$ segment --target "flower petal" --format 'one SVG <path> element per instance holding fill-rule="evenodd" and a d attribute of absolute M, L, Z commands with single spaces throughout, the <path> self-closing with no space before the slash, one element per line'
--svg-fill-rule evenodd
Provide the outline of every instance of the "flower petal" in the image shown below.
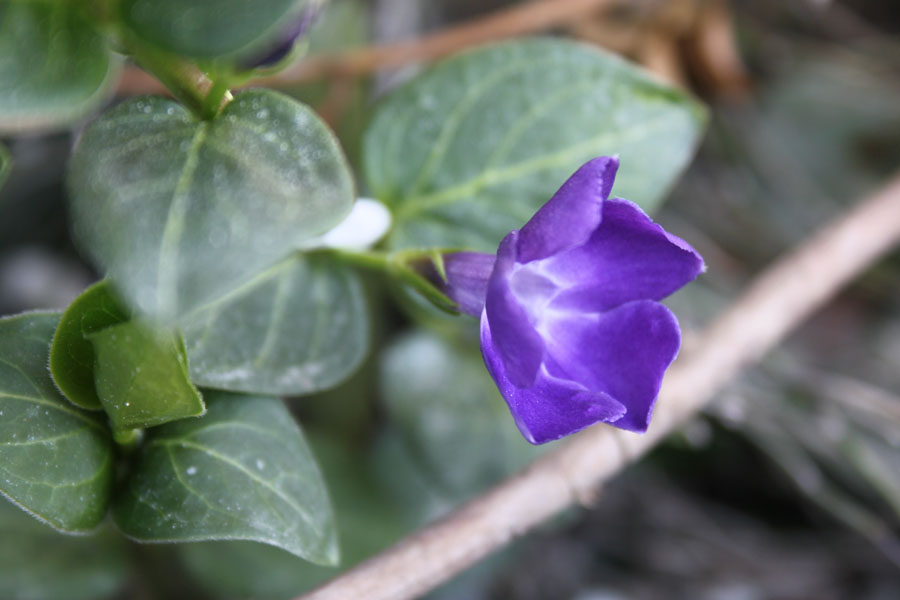
<path fill-rule="evenodd" d="M 489 279 L 493 270 L 496 259 L 494 255 L 474 252 L 458 252 L 443 255 L 444 267 L 447 279 L 443 282 L 435 273 L 432 279 L 436 279 L 438 285 L 447 296 L 458 304 L 460 311 L 476 317 L 480 317 L 484 308 Z"/>
<path fill-rule="evenodd" d="M 488 322 L 493 333 L 493 344 L 510 381 L 516 386 L 527 387 L 533 383 L 537 375 L 544 353 L 544 341 L 534 328 L 525 309 L 520 303 L 510 285 L 512 273 L 516 265 L 516 249 L 520 233 L 515 229 L 504 238 L 499 246 L 495 265 L 488 283 L 485 306 L 482 321 Z"/>
<path fill-rule="evenodd" d="M 290 54 L 296 42 L 311 26 L 320 14 L 321 7 L 319 2 L 315 2 L 304 8 L 301 14 L 295 17 L 281 33 L 276 41 L 261 54 L 245 61 L 246 68 L 270 67 L 278 63 Z"/>
<path fill-rule="evenodd" d="M 518 249 L 519 261 L 525 263 L 545 258 L 571 248 L 584 244 L 601 222 L 601 212 L 604 201 L 608 198 L 619 163 L 616 157 L 600 157 L 587 162 L 566 181 L 546 204 L 522 227 Z"/>
<path fill-rule="evenodd" d="M 532 444 L 540 444 L 555 440 L 599 422 L 608 422 L 620 419 L 626 412 L 625 406 L 604 392 L 593 392 L 574 382 L 554 377 L 542 366 L 532 386 L 518 387 L 510 381 L 501 353 L 495 345 L 488 320 L 483 315 L 481 323 L 481 348 L 486 365 L 508 405 L 518 427 L 525 438 Z"/>
<path fill-rule="evenodd" d="M 623 199 L 611 199 L 603 204 L 603 221 L 587 243 L 552 257 L 534 266 L 554 281 L 561 291 L 553 301 L 553 306 L 562 309 L 574 309 L 591 312 L 608 310 L 623 303 L 641 299 L 661 300 L 698 276 L 704 269 L 703 259 L 691 246 L 652 221 L 637 205 Z"/>
<path fill-rule="evenodd" d="M 643 433 L 648 427 L 653 406 L 659 391 L 665 371 L 674 359 L 680 347 L 680 331 L 676 318 L 668 308 L 656 301 L 641 300 L 624 304 L 608 312 L 592 314 L 573 314 L 553 320 L 548 327 L 547 353 L 551 358 L 547 363 L 551 374 L 556 377 L 573 380 L 594 392 L 602 392 L 624 405 L 628 411 L 621 418 L 610 423 L 620 428 Z"/>

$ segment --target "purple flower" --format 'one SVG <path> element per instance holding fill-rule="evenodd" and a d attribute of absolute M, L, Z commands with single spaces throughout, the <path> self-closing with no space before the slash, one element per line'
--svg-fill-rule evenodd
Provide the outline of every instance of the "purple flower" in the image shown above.
<path fill-rule="evenodd" d="M 300 14 L 293 19 L 279 35 L 276 41 L 260 53 L 244 61 L 245 68 L 257 68 L 274 66 L 290 54 L 297 40 L 307 32 L 319 15 L 323 2 L 315 1 L 306 6 Z"/>
<path fill-rule="evenodd" d="M 624 199 L 608 199 L 618 165 L 617 158 L 601 157 L 584 164 L 521 229 L 512 231 L 501 241 L 496 256 L 470 252 L 445 255 L 446 280 L 441 286 L 462 311 L 481 318 L 481 344 L 484 360 L 523 435 L 534 445 L 554 440 L 601 421 L 636 433 L 646 431 L 664 373 L 680 349 L 680 331 L 675 316 L 659 301 L 695 278 L 704 268 L 703 260 L 691 246 L 654 223 L 638 206 Z"/>

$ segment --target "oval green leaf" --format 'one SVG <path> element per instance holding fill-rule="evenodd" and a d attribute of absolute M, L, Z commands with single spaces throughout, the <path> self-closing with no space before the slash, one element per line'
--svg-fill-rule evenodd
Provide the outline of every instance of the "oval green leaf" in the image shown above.
<path fill-rule="evenodd" d="M 53 338 L 49 362 L 51 375 L 58 388 L 73 404 L 89 410 L 102 410 L 103 406 L 97 394 L 94 381 L 95 358 L 93 345 L 87 336 L 110 326 L 128 321 L 130 317 L 115 295 L 109 282 L 104 280 L 89 287 L 65 309 Z"/>
<path fill-rule="evenodd" d="M 297 253 L 257 276 L 241 288 L 187 316 L 181 323 L 186 342 L 192 381 L 201 386 L 225 390 L 276 395 L 304 395 L 332 387 L 353 373 L 360 365 L 368 347 L 369 327 L 363 290 L 357 274 L 348 267 L 324 256 Z"/>
<path fill-rule="evenodd" d="M 183 340 L 178 333 L 154 329 L 141 321 L 130 321 L 102 329 L 87 336 L 95 351 L 94 380 L 97 395 L 116 432 L 155 426 L 175 420 L 202 415 L 206 411 L 202 396 L 189 380 L 187 358 Z"/>
<path fill-rule="evenodd" d="M 80 16 L 72 2 L 40 2 L 13 0 L 0 4 L 0 131 L 13 132 L 64 125 L 85 115 L 103 101 L 118 75 L 118 62 L 114 60 L 102 36 Z"/>
<path fill-rule="evenodd" d="M 104 518 L 109 501 L 114 472 L 112 443 L 105 425 L 93 415 L 75 408 L 61 396 L 51 380 L 47 366 L 50 342 L 59 319 L 59 314 L 32 313 L 0 319 L 0 492 L 37 518 L 64 532 L 82 532 L 93 529 Z"/>
<path fill-rule="evenodd" d="M 224 295 L 284 257 L 305 240 L 333 227 L 350 211 L 354 195 L 351 174 L 334 136 L 310 109 L 279 93 L 256 89 L 239 94 L 213 121 L 197 121 L 171 99 L 144 97 L 125 102 L 96 120 L 85 132 L 73 155 L 69 176 L 75 236 L 95 262 L 106 269 L 129 305 L 171 323 L 176 317 Z"/>
<path fill-rule="evenodd" d="M 471 51 L 450 59 L 396 91 L 379 108 L 363 140 L 363 172 L 371 193 L 394 209 L 396 227 L 388 243 L 393 247 L 460 247 L 493 252 L 506 232 L 521 227 L 579 166 L 595 156 L 618 154 L 622 160 L 614 192 L 652 212 L 692 155 L 704 122 L 703 108 L 682 93 L 660 83 L 619 58 L 595 48 L 563 40 L 546 38 L 509 42 Z"/>
<path fill-rule="evenodd" d="M 296 557 L 277 548 L 256 543 L 236 541 L 223 541 L 180 545 L 177 551 L 189 573 L 213 596 L 219 598 L 246 598 L 278 600 L 295 597 L 333 577 L 398 540 L 409 529 L 404 520 L 407 507 L 396 505 L 374 477 L 370 448 L 360 446 L 354 439 L 309 431 L 308 439 L 322 466 L 335 507 L 342 557 L 340 567 L 326 567 L 303 562 Z"/>
<path fill-rule="evenodd" d="M 107 530 L 91 536 L 64 536 L 40 523 L 0 498 L 0 597 L 13 600 L 92 600 L 109 597 L 123 585 L 128 574 L 128 553 L 123 538 Z"/>
<path fill-rule="evenodd" d="M 193 0 L 187 7 L 182 0 L 124 0 L 121 4 L 121 12 L 124 23 L 133 31 L 143 38 L 175 53 L 194 57 L 211 58 L 258 49 L 267 42 L 271 43 L 288 26 L 291 19 L 298 16 L 309 0 Z"/>
<path fill-rule="evenodd" d="M 155 430 L 148 440 L 124 490 L 114 504 L 113 514 L 118 527 L 129 537 L 142 542 L 180 542 L 229 539 L 254 541 L 276 546 L 317 564 L 332 565 L 338 561 L 337 539 L 333 514 L 323 479 L 301 431 L 281 401 L 271 398 L 210 392 L 206 394 L 209 409 L 205 417 L 172 423 Z"/>

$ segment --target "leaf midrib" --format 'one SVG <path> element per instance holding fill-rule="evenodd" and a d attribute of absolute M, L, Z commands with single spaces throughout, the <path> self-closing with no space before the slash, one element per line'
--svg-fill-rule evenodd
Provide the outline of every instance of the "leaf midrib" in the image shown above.
<path fill-rule="evenodd" d="M 157 274 L 157 309 L 163 314 L 177 314 L 176 305 L 176 295 L 178 273 L 177 258 L 178 248 L 185 230 L 185 222 L 189 200 L 189 193 L 199 161 L 200 150 L 205 140 L 210 126 L 209 122 L 202 122 L 198 124 L 185 158 L 185 162 L 175 188 L 164 228 L 160 246 Z"/>
<path fill-rule="evenodd" d="M 487 169 L 467 181 L 424 195 L 407 199 L 400 204 L 396 212 L 397 223 L 411 218 L 418 214 L 474 196 L 483 189 L 564 164 L 595 146 L 604 144 L 611 139 L 627 142 L 632 142 L 654 133 L 660 126 L 669 123 L 668 117 L 645 122 L 641 127 L 634 127 L 622 132 L 605 132 L 559 151 L 516 163 L 499 169 Z"/>
<path fill-rule="evenodd" d="M 210 447 L 187 439 L 176 440 L 155 440 L 153 445 L 161 446 L 170 452 L 172 447 L 185 448 L 191 448 L 225 464 L 238 471 L 253 481 L 267 489 L 293 509 L 301 518 L 315 535 L 321 539 L 325 534 L 316 524 L 312 516 L 291 498 L 268 481 L 260 477 L 242 464 Z M 205 502 L 205 496 L 189 490 L 193 494 L 198 496 Z M 176 472 L 176 476 L 180 478 L 180 474 Z M 233 518 L 233 514 L 227 513 Z"/>
<path fill-rule="evenodd" d="M 99 423 L 95 422 L 92 418 L 82 414 L 75 409 L 61 404 L 57 402 L 40 397 L 26 396 L 0 391 L 0 398 L 5 398 L 25 401 L 45 406 L 74 417 L 84 422 L 94 428 L 102 432 L 104 429 Z M 0 358 L 0 362 L 15 367 L 15 366 Z"/>

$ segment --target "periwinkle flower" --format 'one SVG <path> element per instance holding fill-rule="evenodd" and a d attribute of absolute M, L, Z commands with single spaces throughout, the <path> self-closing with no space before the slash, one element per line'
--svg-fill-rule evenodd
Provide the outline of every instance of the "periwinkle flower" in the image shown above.
<path fill-rule="evenodd" d="M 680 330 L 674 314 L 658 301 L 694 279 L 704 268 L 703 260 L 693 248 L 652 221 L 638 206 L 624 199 L 608 198 L 618 166 L 617 158 L 601 157 L 584 164 L 522 228 L 511 232 L 501 241 L 496 256 L 467 251 L 445 255 L 446 280 L 442 289 L 463 311 L 481 318 L 481 344 L 484 360 L 524 437 L 534 445 L 554 440 L 601 421 L 636 433 L 646 431 L 664 373 L 680 349 Z"/>

